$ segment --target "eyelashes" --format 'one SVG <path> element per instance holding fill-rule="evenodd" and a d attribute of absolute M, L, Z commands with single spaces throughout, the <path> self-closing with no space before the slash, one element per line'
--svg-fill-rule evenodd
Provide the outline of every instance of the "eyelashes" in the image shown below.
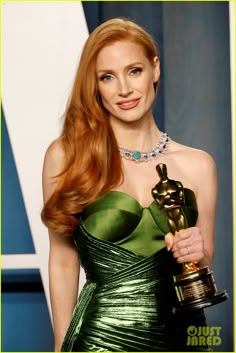
<path fill-rule="evenodd" d="M 140 68 L 136 68 L 132 69 L 130 73 L 132 76 L 140 74 L 142 71 L 142 69 Z"/>
<path fill-rule="evenodd" d="M 101 75 L 98 79 L 103 82 L 105 81 L 109 81 L 114 80 L 112 79 L 116 76 L 113 74 L 108 73 Z M 141 69 L 143 68 L 135 67 L 137 68 L 132 68 L 128 73 L 128 75 L 133 76 L 139 76 L 143 70 Z"/>
<path fill-rule="evenodd" d="M 106 74 L 107 75 L 103 75 L 100 77 L 99 78 L 100 81 L 108 81 L 112 79 L 112 75 Z"/>

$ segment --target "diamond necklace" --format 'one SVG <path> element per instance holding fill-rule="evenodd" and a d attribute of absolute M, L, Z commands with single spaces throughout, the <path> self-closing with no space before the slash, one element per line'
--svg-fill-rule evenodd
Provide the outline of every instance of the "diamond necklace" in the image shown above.
<path fill-rule="evenodd" d="M 120 147 L 119 146 L 119 151 L 122 158 L 124 158 L 137 162 L 145 162 L 156 159 L 161 155 L 165 153 L 169 144 L 170 144 L 171 140 L 171 138 L 165 133 L 161 132 L 161 136 L 159 141 L 157 145 L 152 150 L 143 152 L 137 150 L 133 151 Z"/>

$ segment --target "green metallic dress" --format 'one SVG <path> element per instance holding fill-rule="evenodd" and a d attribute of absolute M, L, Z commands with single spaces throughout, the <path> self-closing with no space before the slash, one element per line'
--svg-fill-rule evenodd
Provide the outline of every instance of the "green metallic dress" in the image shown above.
<path fill-rule="evenodd" d="M 205 317 L 201 310 L 188 313 L 174 313 L 172 309 L 176 299 L 171 276 L 181 272 L 182 266 L 177 264 L 171 252 L 166 250 L 164 236 L 169 231 L 165 215 L 158 207 L 154 200 L 149 207 L 144 208 L 132 197 L 124 193 L 116 191 L 109 191 L 95 202 L 86 208 L 80 218 L 80 225 L 75 233 L 74 238 L 87 280 L 81 292 L 69 327 L 65 336 L 61 351 L 96 352 L 114 351 L 118 352 L 145 351 L 149 352 L 166 351 L 204 351 L 203 347 L 187 347 L 187 327 L 192 326 L 206 326 Z M 184 210 L 189 226 L 194 226 L 198 215 L 196 201 L 194 194 L 191 190 L 185 188 L 185 205 Z"/>

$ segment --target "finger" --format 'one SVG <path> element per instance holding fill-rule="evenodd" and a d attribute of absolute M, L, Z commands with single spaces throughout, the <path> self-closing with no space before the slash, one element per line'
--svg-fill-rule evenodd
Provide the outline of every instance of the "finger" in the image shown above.
<path fill-rule="evenodd" d="M 168 251 L 173 247 L 174 239 L 174 235 L 170 232 L 165 235 L 165 239 L 166 247 Z"/>
<path fill-rule="evenodd" d="M 178 242 L 182 240 L 185 240 L 191 237 L 192 233 L 192 229 L 191 228 L 187 228 L 182 230 L 181 230 L 175 233 L 175 242 Z"/>
<path fill-rule="evenodd" d="M 199 263 L 202 259 L 204 255 L 201 253 L 196 253 L 192 254 L 183 256 L 177 258 L 176 260 L 178 263 L 182 263 L 191 262 L 195 264 Z"/>
<path fill-rule="evenodd" d="M 187 229 L 179 231 L 178 233 L 176 232 L 174 240 L 174 245 L 173 243 L 172 251 L 176 251 L 179 249 L 184 248 L 197 241 L 201 241 L 202 238 L 199 232 L 195 232 L 197 231 L 193 228 L 187 228 Z"/>
<path fill-rule="evenodd" d="M 202 248 L 198 246 L 197 247 L 191 246 L 183 248 L 173 252 L 173 255 L 174 257 L 178 263 L 188 262 L 192 262 L 197 263 L 204 257 L 204 253 Z"/>
<path fill-rule="evenodd" d="M 172 250 L 173 253 L 176 258 L 179 257 L 184 256 L 195 253 L 199 253 L 204 251 L 204 248 L 202 242 L 198 241 L 197 242 L 189 243 L 185 244 L 184 242 L 183 246 L 178 246 L 175 244 L 173 245 Z"/>
<path fill-rule="evenodd" d="M 180 251 L 178 250 L 183 249 L 189 246 L 190 244 L 190 240 L 189 238 L 184 240 L 180 239 L 179 240 L 175 238 L 173 242 L 172 251 L 173 252 Z"/>

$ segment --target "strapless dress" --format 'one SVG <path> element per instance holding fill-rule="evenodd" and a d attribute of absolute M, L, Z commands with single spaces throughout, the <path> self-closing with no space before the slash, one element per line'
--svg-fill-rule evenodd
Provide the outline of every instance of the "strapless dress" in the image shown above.
<path fill-rule="evenodd" d="M 94 352 L 130 352 L 145 351 L 149 352 L 166 351 L 204 351 L 209 349 L 199 346 L 189 347 L 187 337 L 188 326 L 207 326 L 203 310 L 177 313 L 173 311 L 173 306 L 176 300 L 172 279 L 173 275 L 181 273 L 183 267 L 174 260 L 171 251 L 166 250 L 164 236 L 169 230 L 164 212 L 160 210 L 154 201 L 147 207 L 143 207 L 130 195 L 117 191 L 107 191 L 103 196 L 87 207 L 80 215 L 75 216 L 79 218 L 80 223 L 74 235 L 74 239 L 86 278 L 86 282 L 79 296 L 78 301 L 73 313 L 72 319 L 64 339 L 61 351 Z M 185 201 L 184 212 L 190 227 L 195 225 L 198 215 L 196 200 L 193 192 L 189 189 L 185 189 Z"/>

